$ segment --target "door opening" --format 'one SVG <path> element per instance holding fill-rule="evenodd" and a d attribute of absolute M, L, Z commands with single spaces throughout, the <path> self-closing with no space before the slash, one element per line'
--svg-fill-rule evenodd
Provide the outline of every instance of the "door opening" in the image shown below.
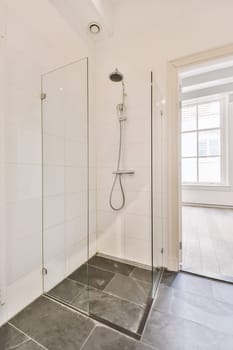
<path fill-rule="evenodd" d="M 181 178 L 180 189 L 181 198 L 180 203 L 181 224 L 180 229 L 180 265 L 182 270 L 201 275 L 233 282 L 233 155 L 233 141 L 231 136 L 233 132 L 233 55 L 213 61 L 211 60 L 198 65 L 187 67 L 179 70 L 180 111 L 179 115 L 180 119 L 179 137 L 180 145 L 179 161 Z"/>

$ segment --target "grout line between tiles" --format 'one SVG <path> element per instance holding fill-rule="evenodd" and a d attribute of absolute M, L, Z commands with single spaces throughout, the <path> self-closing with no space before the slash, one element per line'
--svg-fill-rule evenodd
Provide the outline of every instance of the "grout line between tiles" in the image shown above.
<path fill-rule="evenodd" d="M 62 302 L 62 300 L 68 303 L 72 303 L 75 298 L 83 292 L 83 290 L 80 291 L 76 293 L 74 297 L 70 300 L 66 299 L 51 293 L 51 291 L 66 280 L 68 280 L 74 282 L 76 284 L 82 286 L 80 287 L 84 287 L 87 286 L 75 280 L 71 279 L 68 277 L 66 277 L 66 278 L 53 288 L 49 291 L 48 290 L 47 295 L 50 295 L 48 296 L 54 297 L 61 300 Z"/>
<path fill-rule="evenodd" d="M 87 263 L 88 265 L 89 266 L 94 268 L 100 270 L 111 273 L 120 275 L 131 278 L 135 280 L 141 281 L 141 282 L 150 284 L 151 283 L 138 278 L 132 276 L 134 271 L 136 271 L 134 270 L 139 267 L 131 265 L 133 268 L 133 269 L 130 273 L 129 275 L 126 275 L 122 273 L 118 272 L 114 272 L 110 270 L 105 269 L 98 266 Z M 151 270 L 147 270 L 146 269 L 144 270 L 149 271 Z M 65 277 L 70 279 L 69 277 Z M 75 269 L 74 273 L 76 271 Z M 142 267 L 141 269 L 143 269 Z M 113 277 L 114 279 L 114 276 Z"/>
<path fill-rule="evenodd" d="M 136 265 L 131 272 L 130 271 L 129 277 L 133 277 L 132 276 L 136 268 Z"/>
<path fill-rule="evenodd" d="M 20 343 L 17 344 L 9 347 L 5 350 L 11 350 L 16 349 L 29 342 L 30 341 L 32 341 L 28 338 L 26 339 Z"/>
<path fill-rule="evenodd" d="M 9 321 L 8 320 L 8 324 L 17 330 L 21 333 L 25 335 L 28 339 L 33 341 L 35 343 L 41 347 L 45 350 L 50 350 L 44 346 L 33 338 L 26 333 L 21 330 L 21 329 L 17 327 Z"/>
<path fill-rule="evenodd" d="M 133 274 L 136 268 L 143 270 L 150 271 L 151 273 L 153 272 L 147 269 L 142 268 L 135 266 L 131 265 L 129 265 L 133 267 L 132 271 L 128 274 L 130 275 L 126 275 L 122 273 L 118 272 L 114 272 L 110 270 L 105 269 L 95 265 L 93 265 L 89 263 L 88 264 L 87 262 L 88 266 L 94 267 L 94 268 L 108 272 L 110 272 L 116 274 L 122 275 L 126 277 L 127 277 L 140 281 L 144 283 L 148 283 L 148 284 L 152 283 L 139 278 L 133 276 Z"/>
<path fill-rule="evenodd" d="M 81 295 L 87 288 L 85 284 L 80 284 L 84 287 L 83 290 L 81 292 L 76 294 L 69 303 L 73 305 L 74 305 L 76 304 L 72 304 L 75 299 L 79 296 L 81 296 Z"/>
<path fill-rule="evenodd" d="M 106 269 L 103 268 L 95 265 L 93 265 L 87 262 L 88 266 L 92 267 L 96 269 L 102 270 L 106 272 L 112 273 L 115 274 L 120 272 L 114 272 L 110 270 Z M 119 273 L 123 275 L 125 274 L 121 273 Z M 127 277 L 130 275 L 125 275 Z"/>
<path fill-rule="evenodd" d="M 111 279 L 106 285 L 103 290 L 104 291 L 106 291 L 106 289 L 116 277 L 117 275 L 117 273 L 115 273 L 113 277 Z"/>
<path fill-rule="evenodd" d="M 139 304 L 138 304 L 132 301 L 128 301 L 130 300 L 124 298 L 111 293 L 112 292 L 105 291 L 103 288 L 103 290 L 96 288 L 92 286 L 89 286 L 83 283 L 79 282 L 77 282 L 88 288 L 89 287 L 93 289 L 103 293 L 111 296 L 117 298 L 115 299 L 119 299 L 127 302 L 133 304 L 142 308 L 146 306 Z M 113 279 L 115 277 L 114 275 Z"/>
<path fill-rule="evenodd" d="M 97 326 L 95 325 L 87 337 L 82 345 L 81 344 L 80 350 L 83 349 L 83 348 L 90 338 L 91 336 L 94 332 Z"/>
<path fill-rule="evenodd" d="M 143 312 L 146 306 L 146 304 L 139 304 L 130 300 L 116 295 L 110 292 L 106 291 L 105 293 L 110 295 L 111 296 L 112 296 L 118 299 L 125 301 L 129 303 L 137 306 L 143 309 Z"/>
<path fill-rule="evenodd" d="M 67 302 L 64 300 L 60 300 L 56 297 L 51 296 L 44 294 L 41 296 L 45 298 L 48 300 L 57 304 L 66 309 L 68 310 L 66 311 L 72 311 L 70 312 L 78 313 L 78 314 L 86 319 L 90 319 L 90 318 L 85 312 L 80 310 L 75 306 L 74 306 L 68 302 Z"/>

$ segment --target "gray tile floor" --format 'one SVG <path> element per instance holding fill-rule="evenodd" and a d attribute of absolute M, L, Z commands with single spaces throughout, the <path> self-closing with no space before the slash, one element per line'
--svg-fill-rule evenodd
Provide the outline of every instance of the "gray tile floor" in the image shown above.
<path fill-rule="evenodd" d="M 209 208 L 199 207 L 183 206 L 182 212 L 183 240 L 183 270 L 219 279 L 227 280 L 233 282 L 233 237 L 232 233 L 233 221 L 233 210 L 229 209 Z"/>
<path fill-rule="evenodd" d="M 83 265 L 75 271 L 66 279 L 48 293 L 48 295 L 64 300 L 81 311 L 85 311 L 132 332 L 137 333 L 142 321 L 149 300 L 151 295 L 152 283 L 152 271 L 151 271 L 113 260 L 102 257 L 96 255 L 89 260 L 88 263 Z"/>
<path fill-rule="evenodd" d="M 233 350 L 233 285 L 183 273 L 164 273 L 164 274 L 159 290 L 158 296 L 154 303 L 141 341 L 134 340 L 84 316 L 44 296 L 39 298 L 16 316 L 0 329 L 0 350 L 18 349 L 23 350 L 38 350 L 42 349 L 55 350 L 157 350 Z"/>

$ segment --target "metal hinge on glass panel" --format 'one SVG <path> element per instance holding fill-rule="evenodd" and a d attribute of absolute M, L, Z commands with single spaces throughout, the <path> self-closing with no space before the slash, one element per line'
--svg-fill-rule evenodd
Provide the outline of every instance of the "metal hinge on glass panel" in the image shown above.
<path fill-rule="evenodd" d="M 40 98 L 42 99 L 40 100 L 45 100 L 46 98 L 46 93 L 41 93 Z"/>
<path fill-rule="evenodd" d="M 182 250 L 182 242 L 179 242 L 179 249 Z"/>
<path fill-rule="evenodd" d="M 164 252 L 164 248 L 161 248 L 161 254 L 165 253 Z"/>
<path fill-rule="evenodd" d="M 42 270 L 42 275 L 44 276 L 48 274 L 48 272 L 47 268 L 43 267 Z"/>

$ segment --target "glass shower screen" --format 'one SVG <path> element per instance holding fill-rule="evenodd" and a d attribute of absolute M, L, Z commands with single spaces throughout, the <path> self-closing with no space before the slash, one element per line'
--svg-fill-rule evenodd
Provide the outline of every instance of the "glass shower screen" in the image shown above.
<path fill-rule="evenodd" d="M 89 174 L 89 140 L 92 147 L 94 142 L 88 138 L 88 60 L 84 59 L 42 75 L 42 96 L 43 196 L 43 274 L 44 292 L 50 297 L 68 305 L 95 319 L 129 335 L 140 338 L 160 276 L 161 259 L 157 255 L 161 254 L 161 210 L 162 203 L 160 179 L 161 149 L 156 148 L 154 135 L 161 135 L 160 108 L 156 108 L 159 97 L 157 89 L 153 89 L 153 73 L 147 70 L 142 70 L 135 76 L 134 72 L 125 72 L 126 118 L 121 121 L 123 140 L 121 169 L 133 169 L 133 173 L 123 172 L 122 181 L 125 192 L 125 203 L 119 211 L 114 211 L 109 203 L 109 196 L 114 175 L 115 158 L 119 137 L 119 122 L 114 104 L 109 106 L 112 110 L 111 118 L 106 120 L 104 110 L 95 116 L 98 120 L 98 127 L 95 131 L 97 139 L 96 173 Z M 110 84 L 104 101 L 112 101 L 111 96 L 116 91 L 121 93 L 121 86 L 109 80 L 106 73 L 106 80 Z M 89 187 L 88 178 L 94 179 L 97 173 L 97 188 Z M 89 223 L 93 222 L 96 214 L 97 224 L 89 236 Z M 93 236 L 94 231 L 95 249 L 92 244 Z M 111 160 L 113 167 L 109 167 L 109 156 Z M 108 131 L 113 133 L 106 136 L 106 126 Z M 97 199 L 92 200 L 93 190 Z M 89 212 L 89 196 L 91 204 Z"/>
<path fill-rule="evenodd" d="M 87 59 L 83 59 L 50 72 L 42 76 L 42 133 L 43 167 L 43 254 L 44 292 L 69 304 L 85 287 L 72 278 L 68 278 L 77 268 L 88 260 L 88 116 L 87 111 L 88 105 L 87 84 Z M 83 268 L 83 277 L 87 280 L 87 268 Z"/>

